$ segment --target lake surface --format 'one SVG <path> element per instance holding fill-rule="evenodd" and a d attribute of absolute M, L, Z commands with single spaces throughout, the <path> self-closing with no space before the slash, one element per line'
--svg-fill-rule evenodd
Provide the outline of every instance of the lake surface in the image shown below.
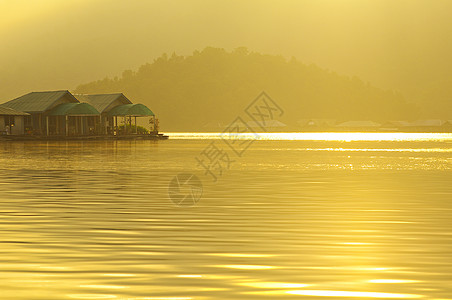
<path fill-rule="evenodd" d="M 238 156 L 217 134 L 196 134 L 175 133 L 166 141 L 1 142 L 0 148 L 0 299 L 276 299 L 452 299 L 452 134 L 397 134 L 387 133 L 343 134 L 263 134 Z M 192 207 L 174 205 L 168 195 L 169 182 L 179 173 L 195 174 L 203 182 L 202 198 Z M 216 182 L 197 160 L 215 149 L 228 154 L 229 161 L 222 159 L 222 168 L 215 168 Z"/>

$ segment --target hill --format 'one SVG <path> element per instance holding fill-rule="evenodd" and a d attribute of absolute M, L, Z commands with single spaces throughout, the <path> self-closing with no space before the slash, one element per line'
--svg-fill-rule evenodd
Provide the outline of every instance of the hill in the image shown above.
<path fill-rule="evenodd" d="M 408 103 L 400 93 L 377 88 L 357 78 L 346 77 L 313 65 L 305 65 L 294 58 L 287 60 L 282 57 L 249 52 L 246 48 L 238 48 L 231 52 L 217 48 L 208 47 L 189 56 L 168 55 L 164 54 L 152 63 L 143 64 L 137 71 L 125 70 L 121 77 L 109 78 L 79 85 L 74 92 L 79 93 L 99 93 L 122 92 L 135 101 L 148 105 L 158 116 L 163 131 L 204 131 L 206 124 L 227 123 L 242 113 L 244 109 L 261 91 L 266 91 L 286 112 L 280 121 L 295 125 L 297 120 L 309 118 L 331 118 L 341 120 L 370 120 L 377 121 L 407 119 L 412 119 L 418 117 L 418 109 L 414 104 Z"/>

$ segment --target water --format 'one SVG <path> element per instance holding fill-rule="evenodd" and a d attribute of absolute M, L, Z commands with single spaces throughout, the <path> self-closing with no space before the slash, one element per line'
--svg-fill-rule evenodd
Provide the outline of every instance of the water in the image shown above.
<path fill-rule="evenodd" d="M 228 151 L 233 161 L 214 182 L 197 164 L 195 158 L 212 143 L 225 151 L 229 148 L 215 135 L 174 134 L 168 141 L 0 142 L 0 299 L 255 299 L 259 298 L 316 299 L 452 299 L 452 135 L 387 134 L 264 135 L 239 157 Z M 177 207 L 168 198 L 168 182 L 180 172 L 192 172 L 202 180 L 204 186 L 202 199 L 193 207 Z"/>

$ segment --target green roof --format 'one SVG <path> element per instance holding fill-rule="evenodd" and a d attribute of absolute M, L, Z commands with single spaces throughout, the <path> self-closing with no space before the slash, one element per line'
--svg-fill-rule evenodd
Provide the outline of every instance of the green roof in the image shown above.
<path fill-rule="evenodd" d="M 70 92 L 66 90 L 60 91 L 36 92 L 32 92 L 2 104 L 2 106 L 8 107 L 19 111 L 33 113 L 40 113 L 44 112 L 49 109 L 59 100 L 63 97 L 68 96 L 69 102 L 79 102 Z"/>
<path fill-rule="evenodd" d="M 115 107 L 111 110 L 109 111 L 108 115 L 111 116 L 154 116 L 154 114 L 149 108 L 142 104 L 126 104 L 124 105 L 120 105 Z"/>
<path fill-rule="evenodd" d="M 99 113 L 94 107 L 87 103 L 64 103 L 57 106 L 53 109 L 50 111 L 49 115 L 54 116 L 70 115 L 75 116 L 97 115 L 99 115 Z"/>
<path fill-rule="evenodd" d="M 20 116 L 30 115 L 27 113 L 21 112 L 13 109 L 11 108 L 0 106 L 0 115 Z"/>
<path fill-rule="evenodd" d="M 111 104 L 117 100 L 119 100 L 120 103 L 125 104 L 130 104 L 132 103 L 124 94 L 120 93 L 115 93 L 111 94 L 99 94 L 89 95 L 83 94 L 73 95 L 81 102 L 86 102 L 90 104 L 94 107 L 100 112 L 103 113 Z"/>

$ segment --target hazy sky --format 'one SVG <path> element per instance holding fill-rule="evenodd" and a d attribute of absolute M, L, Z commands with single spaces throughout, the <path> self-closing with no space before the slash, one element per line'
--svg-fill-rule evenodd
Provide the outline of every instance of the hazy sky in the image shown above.
<path fill-rule="evenodd" d="M 314 63 L 322 67 L 347 75 L 355 75 L 378 86 L 406 91 L 438 81 L 452 78 L 452 1 L 445 0 L 220 0 L 0 0 L 0 103 L 33 90 L 73 89 L 80 83 L 120 74 L 124 69 L 133 69 L 165 53 L 190 54 L 193 50 L 211 46 L 229 49 L 245 46 L 254 51 L 273 54 L 281 54 L 289 58 L 293 56 L 306 63 Z"/>

